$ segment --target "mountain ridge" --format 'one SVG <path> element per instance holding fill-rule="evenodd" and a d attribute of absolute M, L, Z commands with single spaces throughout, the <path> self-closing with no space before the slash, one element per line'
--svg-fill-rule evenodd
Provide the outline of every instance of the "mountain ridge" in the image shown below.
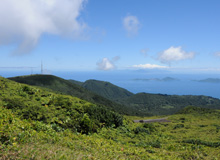
<path fill-rule="evenodd" d="M 191 105 L 205 108 L 220 109 L 220 99 L 210 97 L 206 96 L 180 95 L 155 94 L 145 93 L 140 93 L 134 94 L 124 89 L 105 81 L 89 80 L 85 82 L 78 82 L 74 80 L 70 81 L 57 77 L 53 76 L 49 76 L 49 78 L 52 78 L 56 80 L 60 80 L 63 84 L 65 81 L 66 88 L 59 87 L 52 82 L 51 86 L 46 86 L 46 87 L 59 91 L 63 92 L 65 94 L 76 95 L 80 98 L 86 98 L 86 100 L 89 100 L 94 103 L 99 104 L 101 99 L 101 104 L 106 106 L 110 106 L 113 110 L 123 114 L 132 115 L 146 116 L 153 115 L 166 115 L 173 114 L 177 112 L 187 106 Z M 36 79 L 34 80 L 32 76 L 9 78 L 19 82 L 23 81 L 30 84 L 34 81 L 35 85 L 36 84 L 41 83 L 38 78 L 40 77 L 44 77 L 44 80 L 48 82 L 45 83 L 49 83 L 48 78 L 48 76 L 44 75 L 37 75 Z M 76 94 L 71 93 L 75 90 L 70 86 L 74 86 L 81 91 Z M 87 97 L 88 95 L 84 93 L 84 91 L 89 92 L 91 95 Z M 72 83 L 77 83 L 81 85 L 79 85 Z M 32 80 L 28 80 L 29 77 Z"/>
<path fill-rule="evenodd" d="M 53 75 L 43 75 L 37 74 L 39 75 L 34 75 L 20 76 L 7 78 L 9 79 L 17 82 L 36 86 L 45 87 L 58 92 L 69 95 L 77 97 L 96 104 L 105 106 L 109 109 L 111 109 L 120 113 L 129 115 L 134 114 L 134 115 L 139 114 L 139 115 L 142 113 L 136 113 L 135 109 L 129 108 L 128 107 L 118 103 L 110 100 L 86 89 L 79 85 L 75 84 L 72 82 Z"/>

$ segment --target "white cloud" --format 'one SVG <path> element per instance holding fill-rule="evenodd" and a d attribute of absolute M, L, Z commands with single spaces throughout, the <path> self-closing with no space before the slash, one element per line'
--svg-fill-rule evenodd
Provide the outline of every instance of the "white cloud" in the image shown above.
<path fill-rule="evenodd" d="M 162 66 L 154 64 L 140 64 L 138 65 L 133 65 L 134 68 L 145 69 L 165 69 L 170 68 L 166 66 Z"/>
<path fill-rule="evenodd" d="M 14 43 L 18 44 L 18 47 L 14 53 L 21 54 L 27 53 L 36 46 L 40 38 L 44 33 L 62 36 L 68 36 L 72 38 L 76 38 L 80 36 L 82 32 L 86 27 L 86 25 L 78 20 L 79 15 L 81 10 L 83 9 L 83 5 L 86 0 L 22 0 L 22 2 L 17 0 L 0 0 L 0 45 L 6 45 Z"/>
<path fill-rule="evenodd" d="M 135 16 L 128 15 L 130 16 L 126 16 L 123 20 L 123 25 L 125 29 L 128 33 L 129 37 L 130 36 L 137 34 L 139 29 L 140 29 L 140 23 L 137 17 Z"/>
<path fill-rule="evenodd" d="M 99 70 L 103 70 L 106 71 L 116 69 L 116 65 L 114 64 L 121 58 L 118 56 L 116 56 L 112 58 L 112 60 L 107 59 L 109 58 L 104 58 L 100 61 L 96 63 L 97 66 Z"/>
<path fill-rule="evenodd" d="M 194 52 L 185 52 L 184 49 L 183 51 L 181 47 L 175 47 L 171 46 L 169 49 L 162 51 L 164 52 L 159 53 L 158 57 L 158 61 L 159 60 L 163 63 L 170 63 L 174 61 L 178 61 L 187 59 L 191 59 L 194 58 L 195 54 Z"/>
<path fill-rule="evenodd" d="M 114 69 L 117 67 L 113 64 L 115 63 L 111 61 L 107 58 L 103 58 L 100 62 L 97 62 L 98 69 L 101 70 L 105 70 L 105 71 Z"/>

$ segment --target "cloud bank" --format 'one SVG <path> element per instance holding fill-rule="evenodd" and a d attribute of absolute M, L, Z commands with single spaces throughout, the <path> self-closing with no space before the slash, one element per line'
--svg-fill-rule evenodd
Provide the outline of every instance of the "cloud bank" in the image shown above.
<path fill-rule="evenodd" d="M 123 18 L 123 24 L 124 28 L 127 32 L 129 36 L 132 36 L 137 34 L 140 28 L 140 23 L 137 17 L 136 16 L 132 16 L 130 15 Z"/>
<path fill-rule="evenodd" d="M 158 54 L 158 60 L 163 63 L 170 63 L 175 61 L 179 61 L 183 60 L 190 59 L 194 58 L 195 54 L 194 52 L 184 52 L 186 51 L 182 50 L 182 47 L 175 47 L 171 46 L 169 49 L 165 50 L 162 52 Z"/>
<path fill-rule="evenodd" d="M 154 64 L 140 64 L 138 65 L 133 65 L 134 68 L 143 69 L 165 69 L 170 68 L 166 66 L 162 66 Z"/>
<path fill-rule="evenodd" d="M 1 18 L 0 27 L 0 45 L 17 44 L 18 46 L 14 52 L 16 54 L 22 54 L 30 52 L 34 48 L 38 42 L 40 38 L 44 33 L 62 36 L 68 36 L 72 38 L 76 38 L 79 37 L 86 26 L 84 23 L 79 21 L 78 18 L 86 0 L 22 0 L 22 2 L 17 0 L 0 0 L 0 20 Z"/>
<path fill-rule="evenodd" d="M 119 60 L 121 58 L 118 56 L 114 57 L 113 56 L 112 60 L 109 60 L 108 58 L 104 58 L 100 61 L 96 63 L 97 67 L 98 70 L 102 70 L 106 71 L 116 69 L 116 67 L 115 62 Z"/>

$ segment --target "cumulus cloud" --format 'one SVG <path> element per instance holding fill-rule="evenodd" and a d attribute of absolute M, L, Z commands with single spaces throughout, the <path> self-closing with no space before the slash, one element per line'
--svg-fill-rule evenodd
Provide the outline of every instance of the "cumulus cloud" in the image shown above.
<path fill-rule="evenodd" d="M 140 29 L 140 23 L 137 17 L 136 16 L 132 16 L 130 15 L 123 18 L 123 24 L 124 28 L 127 32 L 129 36 L 131 36 L 137 34 L 139 29 Z"/>
<path fill-rule="evenodd" d="M 143 69 L 166 69 L 170 67 L 164 66 L 153 64 L 140 64 L 138 65 L 133 65 L 134 68 Z"/>
<path fill-rule="evenodd" d="M 115 62 L 119 60 L 121 58 L 118 56 L 114 57 L 113 56 L 112 60 L 110 60 L 107 58 L 103 58 L 101 61 L 97 62 L 97 66 L 99 70 L 104 70 L 105 71 L 112 70 L 116 68 Z"/>
<path fill-rule="evenodd" d="M 21 54 L 27 53 L 36 46 L 40 38 L 44 33 L 62 36 L 68 36 L 72 38 L 76 38 L 80 36 L 82 32 L 86 27 L 86 25 L 78 20 L 81 11 L 86 0 L 22 0 L 22 2 L 17 0 L 0 0 L 0 20 L 1 18 L 0 27 L 0 45 L 16 44 L 19 46 L 14 53 Z"/>
<path fill-rule="evenodd" d="M 186 52 L 183 50 L 182 49 L 179 45 L 179 47 L 175 47 L 171 46 L 169 49 L 162 51 L 164 52 L 159 53 L 158 57 L 158 61 L 159 60 L 163 63 L 170 63 L 174 61 L 178 61 L 187 59 L 191 59 L 194 58 L 195 54 L 194 52 Z"/>

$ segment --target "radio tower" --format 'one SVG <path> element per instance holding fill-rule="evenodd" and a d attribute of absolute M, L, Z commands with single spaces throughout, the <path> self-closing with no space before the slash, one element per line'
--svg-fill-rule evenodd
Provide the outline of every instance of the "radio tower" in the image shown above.
<path fill-rule="evenodd" d="M 41 74 L 43 74 L 43 64 L 41 60 Z"/>

